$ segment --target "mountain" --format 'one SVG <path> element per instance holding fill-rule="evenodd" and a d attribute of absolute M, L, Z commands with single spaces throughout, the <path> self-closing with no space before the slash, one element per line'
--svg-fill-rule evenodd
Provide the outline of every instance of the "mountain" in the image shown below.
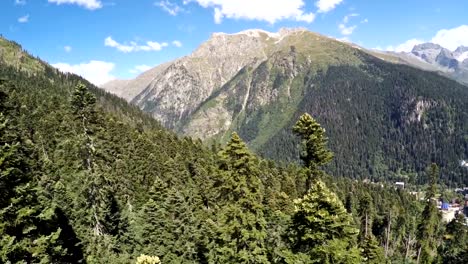
<path fill-rule="evenodd" d="M 451 51 L 437 44 L 431 43 L 422 43 L 414 46 L 411 52 L 385 52 L 391 56 L 397 57 L 402 63 L 414 66 L 426 70 L 439 72 L 441 74 L 461 82 L 468 84 L 468 48 L 463 46 L 458 47 L 455 51 Z"/>
<path fill-rule="evenodd" d="M 205 140 L 224 141 L 232 131 L 237 131 L 248 143 L 251 148 L 265 157 L 283 161 L 295 160 L 298 156 L 295 138 L 291 134 L 291 127 L 300 114 L 308 112 L 318 119 L 326 128 L 330 136 L 331 146 L 337 158 L 330 168 L 334 174 L 357 178 L 390 179 L 416 172 L 421 174 L 429 161 L 438 161 L 456 182 L 467 182 L 466 172 L 459 167 L 459 162 L 468 156 L 467 128 L 468 120 L 468 88 L 435 72 L 428 72 L 400 64 L 409 64 L 404 59 L 390 55 L 381 55 L 302 29 L 282 29 L 277 34 L 258 30 L 250 30 L 232 34 L 216 33 L 190 55 L 168 63 L 131 102 L 152 115 L 166 127 L 174 129 L 180 133 Z M 416 46 L 414 52 L 430 62 L 453 66 L 453 56 L 440 46 L 432 44 Z M 429 65 L 412 54 L 413 59 Z"/>
<path fill-rule="evenodd" d="M 0 63 L 6 65 L 13 67 L 27 73 L 32 74 L 37 74 L 44 73 L 46 67 L 44 63 L 38 59 L 33 57 L 23 50 L 19 44 L 15 42 L 9 41 L 4 38 L 0 36 Z"/>
<path fill-rule="evenodd" d="M 309 169 L 294 163 L 281 166 L 253 155 L 237 134 L 233 134 L 224 148 L 214 144 L 210 150 L 198 140 L 178 136 L 163 127 L 149 115 L 122 99 L 94 86 L 79 76 L 62 73 L 23 51 L 20 46 L 0 37 L 2 54 L 8 54 L 7 60 L 0 61 L 0 235 L 0 263 L 295 263 L 334 262 L 361 263 L 364 258 L 384 259 L 384 245 L 387 259 L 393 262 L 415 261 L 421 246 L 434 242 L 439 248 L 425 246 L 421 258 L 436 254 L 443 260 L 462 258 L 467 246 L 465 237 L 457 236 L 456 244 L 444 238 L 466 233 L 461 221 L 449 223 L 446 232 L 437 232 L 428 237 L 420 235 L 415 227 L 421 225 L 423 230 L 444 230 L 432 201 L 436 191 L 437 166 L 432 164 L 430 190 L 434 190 L 426 203 L 407 191 L 394 188 L 393 183 L 373 183 L 340 177 L 330 177 L 321 165 L 331 158 L 324 130 L 308 115 L 302 115 L 296 129 L 307 142 L 303 157 Z M 329 90 L 336 96 L 336 89 L 345 79 L 355 83 L 361 78 L 381 74 L 375 82 L 384 82 L 385 74 L 392 74 L 388 64 L 379 64 L 381 68 L 369 67 L 360 72 L 330 67 L 327 72 L 340 79 L 333 85 L 324 85 L 334 80 L 320 73 L 312 89 Z M 417 101 L 415 107 L 418 115 L 410 115 L 410 122 L 425 120 L 427 115 L 441 126 L 435 128 L 444 132 L 444 111 L 430 111 L 438 108 L 443 100 L 435 101 Z M 445 136 L 450 140 L 459 131 L 456 119 L 465 120 L 458 112 L 459 102 L 453 100 L 449 111 L 450 129 Z M 278 66 L 268 66 L 279 74 L 290 67 L 291 61 L 282 59 L 285 54 L 277 54 Z M 287 71 L 275 88 L 283 91 L 294 72 Z M 424 184 L 426 178 L 410 175 L 412 180 L 405 187 L 416 190 L 415 183 Z M 252 67 L 236 74 L 233 79 L 241 84 L 246 72 L 255 79 Z M 392 79 L 397 86 L 415 74 L 402 69 L 402 79 Z M 426 140 L 431 140 L 434 122 L 425 122 Z M 449 82 L 445 98 L 452 98 L 451 93 L 457 94 L 456 87 Z M 222 95 L 235 84 L 233 80 L 217 91 Z M 351 149 L 346 159 L 358 157 L 360 150 Z M 439 75 L 429 75 L 428 84 L 440 81 Z M 377 86 L 376 94 L 389 93 L 383 85 Z M 385 171 L 384 164 L 385 152 L 380 157 L 380 171 Z M 368 134 L 378 131 L 377 124 L 372 122 Z M 348 97 L 355 91 L 348 85 L 344 91 Z M 291 85 L 290 93 L 297 96 L 297 85 Z M 400 114 L 397 101 L 391 101 L 395 106 L 395 115 Z M 288 56 L 299 57 L 290 46 Z M 407 237 L 417 238 L 417 243 L 407 243 Z M 362 124 L 367 122 L 370 114 L 358 120 Z M 456 182 L 456 171 L 447 179 Z M 444 197 L 450 199 L 456 196 L 444 192 Z M 332 122 L 347 125 L 344 119 Z M 293 65 L 299 65 L 301 60 L 292 60 Z M 255 94 L 256 86 L 252 83 L 251 92 Z M 396 120 L 406 121 L 402 116 L 396 116 Z M 418 87 L 418 79 L 410 85 Z M 239 87 L 234 92 L 245 92 Z M 251 103 L 247 100 L 245 111 Z M 353 63 L 355 57 L 346 61 Z"/>

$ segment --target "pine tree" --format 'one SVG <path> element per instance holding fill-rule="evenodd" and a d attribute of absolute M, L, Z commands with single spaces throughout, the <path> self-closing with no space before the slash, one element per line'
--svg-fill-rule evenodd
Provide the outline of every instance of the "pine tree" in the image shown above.
<path fill-rule="evenodd" d="M 430 167 L 429 172 L 429 186 L 426 192 L 426 203 L 420 219 L 422 219 L 418 226 L 417 235 L 418 244 L 418 248 L 417 263 L 432 263 L 436 254 L 437 242 L 437 232 L 439 228 L 440 218 L 437 208 L 435 204 L 435 198 L 437 191 L 437 180 L 439 176 L 439 169 L 437 165 L 433 163 Z"/>
<path fill-rule="evenodd" d="M 333 154 L 326 148 L 327 140 L 324 129 L 308 114 L 303 114 L 292 130 L 301 137 L 303 145 L 301 157 L 308 171 L 308 190 L 304 197 L 295 201 L 296 207 L 287 237 L 290 243 L 290 247 L 293 254 L 286 254 L 286 261 L 292 263 L 296 257 L 302 258 L 306 256 L 313 263 L 359 263 L 360 257 L 356 242 L 358 231 L 353 225 L 353 218 L 346 210 L 336 194 L 329 190 L 321 178 L 325 173 L 319 169 L 333 158 Z"/>
<path fill-rule="evenodd" d="M 120 216 L 120 210 L 112 193 L 111 186 L 108 175 L 109 173 L 109 167 L 105 163 L 103 151 L 98 149 L 95 140 L 96 134 L 101 130 L 98 113 L 96 109 L 96 98 L 83 83 L 79 83 L 74 90 L 71 102 L 71 107 L 73 115 L 78 122 L 81 131 L 78 135 L 80 149 L 82 160 L 82 167 L 84 175 L 79 187 L 85 196 L 83 200 L 77 200 L 77 210 L 82 211 L 89 216 L 89 221 L 95 236 L 108 235 L 117 235 L 116 230 Z"/>
<path fill-rule="evenodd" d="M 468 227 L 465 223 L 466 219 L 463 213 L 459 213 L 451 222 L 447 224 L 446 228 L 446 232 L 444 236 L 444 241 L 443 245 L 439 249 L 439 253 L 441 262 L 448 264 L 455 264 L 468 263 Z"/>
<path fill-rule="evenodd" d="M 302 142 L 302 149 L 300 157 L 308 171 L 306 172 L 307 176 L 307 184 L 306 189 L 310 188 L 313 177 L 321 177 L 322 173 L 319 169 L 320 167 L 325 165 L 333 159 L 333 154 L 327 147 L 327 143 L 328 139 L 325 134 L 325 129 L 321 127 L 319 123 L 307 113 L 304 113 L 298 120 L 293 128 L 293 132 L 301 138 Z"/>
<path fill-rule="evenodd" d="M 137 249 L 138 252 L 160 256 L 168 256 L 171 251 L 172 245 L 176 239 L 171 232 L 175 227 L 169 217 L 170 213 L 170 209 L 167 203 L 169 192 L 170 191 L 165 183 L 161 179 L 157 178 L 154 183 L 149 193 L 149 199 L 144 205 L 139 215 L 137 223 L 139 247 Z"/>
<path fill-rule="evenodd" d="M 264 218 L 262 200 L 263 196 L 261 183 L 259 179 L 259 172 L 257 160 L 248 150 L 245 144 L 236 133 L 233 133 L 230 141 L 220 154 L 221 162 L 221 177 L 218 189 L 220 207 L 216 214 L 215 221 L 212 223 L 214 231 L 213 239 L 210 244 L 210 248 L 209 259 L 210 263 L 268 263 L 265 241 L 266 237 L 266 222 Z"/>
<path fill-rule="evenodd" d="M 376 264 L 385 263 L 385 259 L 384 255 L 383 248 L 379 246 L 378 241 L 373 236 L 369 235 L 362 240 L 360 247 L 362 248 L 361 253 L 361 254 L 363 258 L 362 262 L 365 263 L 371 263 Z"/>
<path fill-rule="evenodd" d="M 352 216 L 347 213 L 343 205 L 337 196 L 327 188 L 323 181 L 315 181 L 308 193 L 301 199 L 295 200 L 296 210 L 293 216 L 288 238 L 290 240 L 292 251 L 296 254 L 300 253 L 305 254 L 310 257 L 312 263 L 359 263 L 360 259 L 359 252 L 356 246 L 356 240 L 358 231 L 353 225 Z"/>
<path fill-rule="evenodd" d="M 361 219 L 361 225 L 360 238 L 363 239 L 368 237 L 371 236 L 370 230 L 371 232 L 372 212 L 373 206 L 372 201 L 372 197 L 366 192 L 365 194 L 360 197 L 359 202 L 358 214 Z"/>
<path fill-rule="evenodd" d="M 0 90 L 0 219 L 0 263 L 58 263 L 77 262 L 81 260 L 83 256 L 79 247 L 75 245 L 74 233 L 65 216 L 58 211 L 54 205 L 46 204 L 51 201 L 41 201 L 37 178 L 39 178 L 40 169 L 35 158 L 33 143 L 22 134 L 22 130 L 15 121 L 15 113 L 14 109 L 7 100 L 7 94 Z"/>

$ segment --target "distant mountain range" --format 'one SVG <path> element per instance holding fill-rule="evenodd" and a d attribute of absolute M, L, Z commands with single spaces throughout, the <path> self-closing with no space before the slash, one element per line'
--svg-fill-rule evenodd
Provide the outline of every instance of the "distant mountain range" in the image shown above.
<path fill-rule="evenodd" d="M 403 173 L 422 172 L 429 162 L 435 161 L 447 168 L 457 181 L 462 181 L 464 171 L 459 165 L 461 160 L 468 158 L 468 88 L 457 82 L 444 77 L 463 78 L 466 52 L 462 47 L 453 53 L 434 44 L 419 45 L 409 54 L 372 51 L 302 29 L 283 29 L 276 33 L 259 30 L 248 30 L 234 34 L 216 33 L 207 41 L 199 46 L 192 54 L 158 66 L 132 80 L 111 82 L 102 87 L 108 91 L 121 96 L 150 114 L 165 126 L 183 134 L 206 140 L 225 142 L 231 131 L 237 131 L 258 154 L 278 160 L 291 160 L 298 156 L 297 139 L 291 134 L 291 127 L 300 114 L 308 111 L 326 128 L 337 162 L 330 167 L 334 174 L 355 177 L 387 178 Z"/>
<path fill-rule="evenodd" d="M 414 46 L 411 52 L 385 52 L 388 54 L 396 57 L 402 60 L 401 63 L 404 63 L 424 69 L 424 70 L 435 71 L 461 82 L 468 84 L 468 47 L 462 46 L 453 51 L 451 51 L 437 44 L 431 43 L 425 43 Z"/>

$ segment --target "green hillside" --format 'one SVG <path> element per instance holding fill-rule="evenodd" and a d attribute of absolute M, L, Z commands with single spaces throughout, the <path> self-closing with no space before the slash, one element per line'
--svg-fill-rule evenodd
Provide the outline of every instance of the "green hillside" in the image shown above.
<path fill-rule="evenodd" d="M 188 118 L 181 123 L 181 127 L 192 127 L 197 124 L 209 123 L 205 127 L 216 124 L 227 129 L 214 136 L 214 140 L 226 141 L 231 131 L 237 131 L 248 143 L 251 148 L 264 157 L 280 161 L 295 161 L 298 156 L 297 140 L 292 134 L 290 128 L 300 115 L 305 112 L 311 113 L 327 129 L 336 158 L 329 168 L 334 175 L 359 179 L 370 179 L 376 181 L 402 181 L 424 184 L 424 168 L 432 161 L 442 166 L 442 177 L 446 184 L 468 185 L 468 171 L 460 166 L 460 161 L 468 157 L 468 88 L 441 75 L 403 65 L 386 62 L 347 44 L 308 33 L 290 37 L 269 59 L 256 66 L 248 66 L 243 69 L 219 91 L 215 93 Z M 219 112 L 219 120 L 212 120 L 212 112 Z M 198 130 L 181 129 L 190 132 Z"/>
<path fill-rule="evenodd" d="M 418 255 L 424 260 L 462 260 L 468 247 L 467 230 L 458 220 L 448 225 L 442 224 L 432 199 L 421 201 L 407 191 L 396 189 L 391 185 L 367 183 L 329 176 L 321 166 L 330 160 L 331 154 L 327 147 L 326 134 L 310 116 L 304 114 L 295 129 L 305 147 L 301 157 L 307 166 L 288 164 L 281 166 L 253 155 L 236 133 L 231 136 L 224 147 L 207 148 L 201 141 L 181 137 L 163 128 L 149 116 L 123 100 L 102 91 L 76 75 L 64 74 L 38 61 L 45 71 L 31 74 L 29 64 L 0 63 L 0 198 L 0 263 L 327 263 L 379 263 L 387 259 L 397 263 L 415 263 Z M 426 178 L 429 186 L 426 197 L 435 198 L 439 186 L 437 168 L 434 164 Z M 446 200 L 454 196 L 443 193 Z"/>

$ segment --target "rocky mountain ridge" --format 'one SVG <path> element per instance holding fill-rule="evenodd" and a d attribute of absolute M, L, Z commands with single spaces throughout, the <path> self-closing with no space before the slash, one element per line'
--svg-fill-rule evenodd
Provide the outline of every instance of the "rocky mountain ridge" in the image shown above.
<path fill-rule="evenodd" d="M 224 142 L 234 130 L 246 141 L 253 150 L 265 157 L 278 160 L 290 160 L 297 156 L 297 139 L 291 134 L 291 128 L 301 113 L 307 112 L 316 118 L 327 130 L 336 159 L 343 162 L 334 164 L 331 169 L 335 175 L 365 176 L 389 178 L 384 171 L 420 171 L 439 153 L 449 153 L 443 162 L 460 176 L 459 159 L 466 159 L 468 152 L 465 142 L 468 118 L 464 109 L 468 109 L 468 88 L 442 76 L 452 74 L 455 70 L 443 71 L 413 54 L 395 54 L 370 51 L 356 45 L 340 41 L 302 29 L 284 29 L 274 34 L 261 30 L 248 30 L 234 34 L 216 33 L 191 54 L 150 70 L 158 73 L 147 72 L 133 80 L 140 85 L 127 87 L 140 92 L 132 99 L 127 99 L 157 119 L 166 127 L 173 129 L 179 133 L 208 141 Z M 450 66 L 454 59 L 463 56 L 464 49 L 460 48 L 456 56 L 435 45 L 421 45 L 414 50 L 425 55 L 428 61 Z"/>
<path fill-rule="evenodd" d="M 468 84 L 468 47 L 463 46 L 459 46 L 456 50 L 452 51 L 438 44 L 430 43 L 422 43 L 414 46 L 410 52 L 385 52 L 385 53 L 400 59 L 402 63 L 408 64 L 426 70 L 435 71 L 461 82 Z"/>

